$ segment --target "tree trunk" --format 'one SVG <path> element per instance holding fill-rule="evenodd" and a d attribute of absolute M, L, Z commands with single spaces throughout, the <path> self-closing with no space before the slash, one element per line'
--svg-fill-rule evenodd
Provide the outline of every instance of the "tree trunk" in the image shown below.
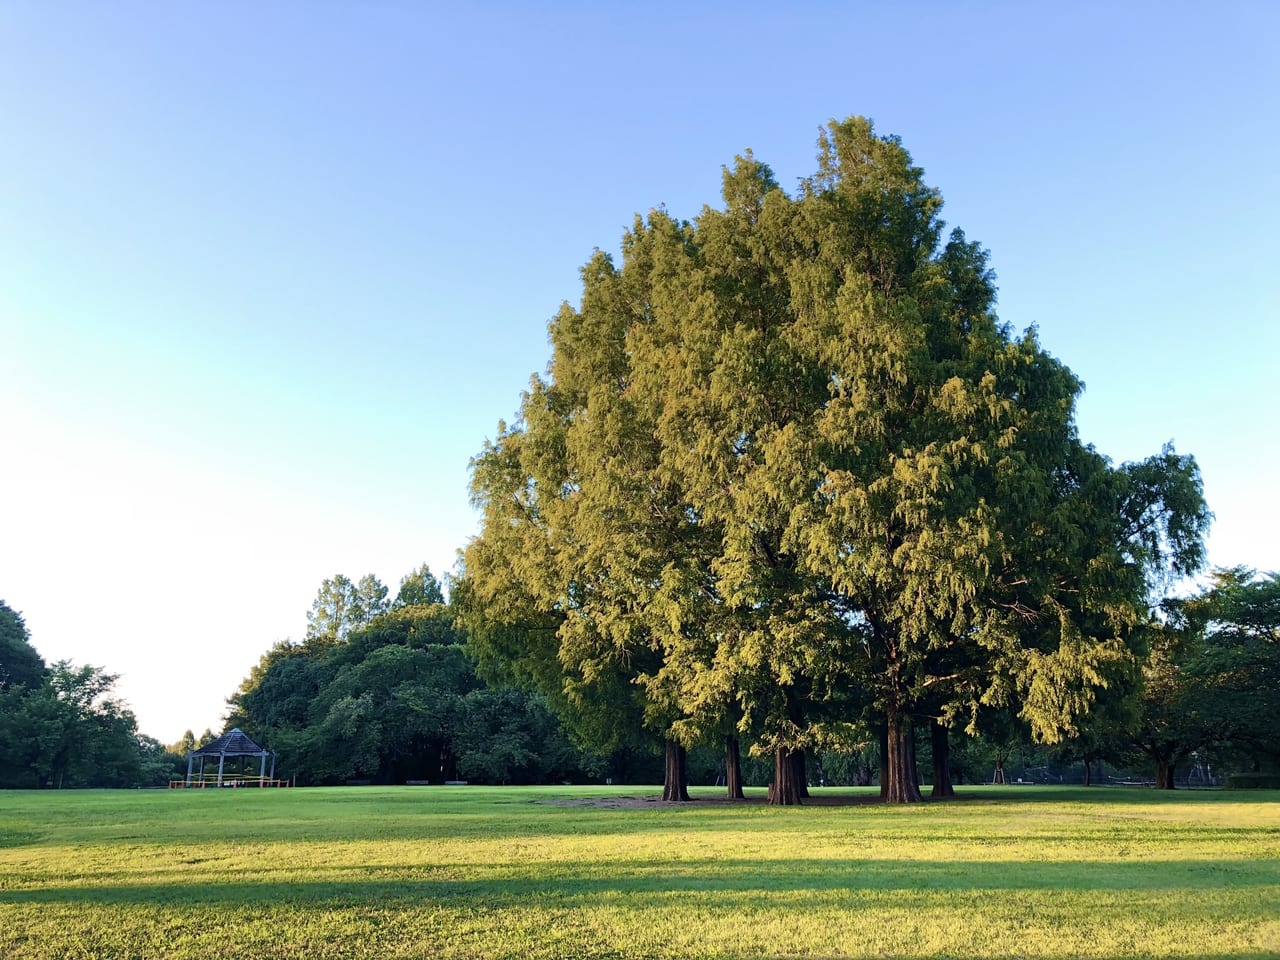
<path fill-rule="evenodd" d="M 1092 785 L 1092 758 L 1087 756 L 1084 759 L 1084 767 L 1083 786 L 1087 787 Z"/>
<path fill-rule="evenodd" d="M 1007 784 L 1004 769 L 1004 755 L 998 751 L 995 757 L 995 767 L 992 784 Z"/>
<path fill-rule="evenodd" d="M 442 745 L 439 752 L 439 776 L 442 783 L 446 781 L 456 779 L 452 771 L 453 764 L 452 751 L 448 748 L 447 744 L 442 741 Z"/>
<path fill-rule="evenodd" d="M 1157 789 L 1171 790 L 1175 789 L 1174 780 L 1175 763 L 1173 761 L 1157 760 L 1156 784 L 1155 785 Z"/>
<path fill-rule="evenodd" d="M 727 795 L 729 799 L 744 799 L 742 783 L 739 740 L 734 736 L 728 735 L 725 742 L 726 750 L 726 783 Z"/>
<path fill-rule="evenodd" d="M 769 802 L 773 805 L 798 805 L 802 803 L 801 778 L 797 777 L 797 765 L 794 760 L 792 751 L 780 747 L 775 749 L 775 762 L 774 777 L 769 789 Z M 803 764 L 801 759 L 801 770 Z"/>
<path fill-rule="evenodd" d="M 806 755 L 803 749 L 791 751 L 790 760 L 793 766 L 792 774 L 796 784 L 799 796 L 804 800 L 810 797 L 807 787 L 806 762 Z"/>
<path fill-rule="evenodd" d="M 879 774 L 880 796 L 882 800 L 887 800 L 888 794 L 889 777 L 887 772 L 889 751 L 888 740 L 888 729 L 887 724 L 882 724 L 879 730 Z"/>
<path fill-rule="evenodd" d="M 933 719 L 930 732 L 933 763 L 933 781 L 931 797 L 936 798 L 954 796 L 955 792 L 952 784 L 949 760 L 949 738 L 947 728 Z"/>
<path fill-rule="evenodd" d="M 853 785 L 863 787 L 871 785 L 871 770 L 869 764 L 865 760 L 859 759 L 853 781 Z"/>
<path fill-rule="evenodd" d="M 891 711 L 887 716 L 887 759 L 882 764 L 882 798 L 889 803 L 921 802 L 922 798 L 919 788 L 916 771 L 914 741 L 914 734 L 909 716 Z"/>
<path fill-rule="evenodd" d="M 686 749 L 674 740 L 667 740 L 665 744 L 665 753 L 663 801 L 690 801 L 687 786 Z"/>

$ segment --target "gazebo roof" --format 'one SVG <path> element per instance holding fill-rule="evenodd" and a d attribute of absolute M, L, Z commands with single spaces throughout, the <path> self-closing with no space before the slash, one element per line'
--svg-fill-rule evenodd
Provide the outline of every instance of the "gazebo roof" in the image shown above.
<path fill-rule="evenodd" d="M 255 742 L 238 728 L 233 729 L 198 749 L 192 750 L 191 754 L 195 756 L 261 756 L 269 752 Z"/>

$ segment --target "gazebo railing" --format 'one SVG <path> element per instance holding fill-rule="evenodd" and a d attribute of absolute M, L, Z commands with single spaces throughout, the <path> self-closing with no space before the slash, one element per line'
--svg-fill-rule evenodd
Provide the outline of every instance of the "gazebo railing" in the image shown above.
<path fill-rule="evenodd" d="M 219 775 L 215 774 L 195 775 L 186 779 L 171 779 L 168 784 L 170 789 L 201 788 L 286 787 L 291 785 L 290 780 L 252 774 L 223 774 L 219 783 Z"/>

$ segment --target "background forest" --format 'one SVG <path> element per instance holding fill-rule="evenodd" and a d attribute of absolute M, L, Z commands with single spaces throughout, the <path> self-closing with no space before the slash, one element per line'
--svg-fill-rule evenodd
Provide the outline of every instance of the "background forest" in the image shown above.
<path fill-rule="evenodd" d="M 314 632 L 301 643 L 279 643 L 253 668 L 230 700 L 226 727 L 238 726 L 277 753 L 279 772 L 301 784 L 461 779 L 478 783 L 602 782 L 654 784 L 663 780 L 662 740 L 640 729 L 608 750 L 573 740 L 539 694 L 485 682 L 478 675 L 455 614 L 428 569 L 407 576 L 394 601 L 372 576 L 355 583 L 340 575 L 322 585 L 310 616 Z M 1160 762 L 1174 769 L 1178 786 L 1220 784 L 1231 774 L 1238 785 L 1274 785 L 1280 773 L 1280 754 L 1272 730 L 1280 709 L 1280 577 L 1230 569 L 1215 573 L 1212 586 L 1193 598 L 1168 603 L 1166 624 L 1152 633 L 1148 659 L 1082 736 L 1051 747 L 1034 743 L 1026 726 L 1009 713 L 992 714 L 976 735 L 949 731 L 951 770 L 956 783 L 991 782 L 999 769 L 1010 783 L 1154 782 Z M 0 788 L 157 787 L 186 773 L 185 750 L 214 738 L 210 730 L 166 746 L 139 732 L 131 711 L 111 697 L 112 676 L 100 668 L 44 663 L 32 645 L 21 615 L 0 604 Z M 807 782 L 816 785 L 865 785 L 879 782 L 879 750 L 870 731 L 863 741 L 808 756 Z M 704 744 L 689 751 L 688 780 L 696 785 L 724 783 L 725 759 L 719 744 Z M 742 758 L 745 785 L 766 785 L 774 773 L 771 759 Z M 917 756 L 922 782 L 932 773 L 932 739 L 920 731 Z"/>

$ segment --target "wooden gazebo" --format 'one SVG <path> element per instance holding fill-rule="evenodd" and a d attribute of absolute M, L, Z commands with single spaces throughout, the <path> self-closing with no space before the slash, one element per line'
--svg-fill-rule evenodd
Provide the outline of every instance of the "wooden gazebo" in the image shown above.
<path fill-rule="evenodd" d="M 188 768 L 185 781 L 171 782 L 171 786 L 193 787 L 254 786 L 284 786 L 284 782 L 275 779 L 275 754 L 256 743 L 238 728 L 233 729 L 199 748 L 187 751 Z M 257 776 L 227 771 L 227 758 L 241 758 L 259 757 L 259 770 Z M 206 760 L 218 757 L 217 774 L 205 773 Z M 269 774 L 267 768 L 268 757 L 272 761 Z M 199 769 L 195 769 L 195 759 L 199 757 Z"/>

